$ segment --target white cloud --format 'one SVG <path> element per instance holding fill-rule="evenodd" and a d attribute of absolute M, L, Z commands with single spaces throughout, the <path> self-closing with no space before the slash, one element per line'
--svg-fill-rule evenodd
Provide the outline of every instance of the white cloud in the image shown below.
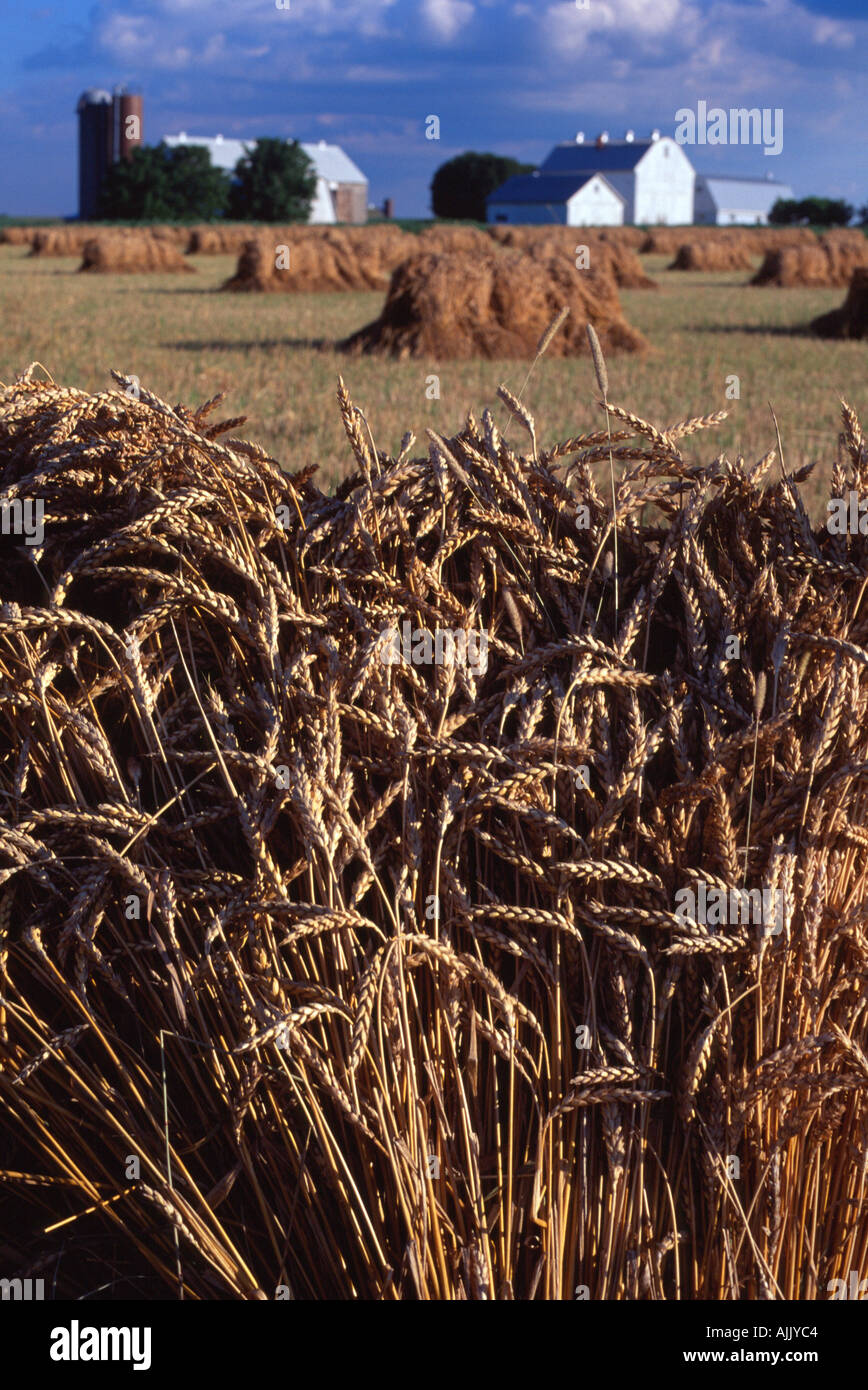
<path fill-rule="evenodd" d="M 664 33 L 681 21 L 684 11 L 691 8 L 680 0 L 654 0 L 653 4 L 645 0 L 610 0 L 595 6 L 592 1 L 592 10 L 599 10 L 606 28 L 621 28 L 647 35 Z"/>
<path fill-rule="evenodd" d="M 108 16 L 96 35 L 99 45 L 120 58 L 137 58 L 150 52 L 152 44 L 148 21 L 145 17 L 113 13 Z"/>
<path fill-rule="evenodd" d="M 224 33 L 217 33 L 210 37 L 208 40 L 203 53 L 203 58 L 205 62 L 211 62 L 223 56 L 226 51 L 226 41 Z"/>
<path fill-rule="evenodd" d="M 422 12 L 429 30 L 439 39 L 448 42 L 454 38 L 457 34 L 474 16 L 474 5 L 468 0 L 423 0 Z"/>
<path fill-rule="evenodd" d="M 346 69 L 345 74 L 347 82 L 372 83 L 406 83 L 407 75 L 405 68 L 391 68 L 382 65 L 364 64 L 356 64 Z"/>
<path fill-rule="evenodd" d="M 852 47 L 855 41 L 853 33 L 836 20 L 829 18 L 824 18 L 817 21 L 814 27 L 813 34 L 814 41 L 821 45 L 828 45 L 842 49 Z"/>
<path fill-rule="evenodd" d="M 693 7 L 683 0 L 591 0 L 587 8 L 578 8 L 573 0 L 559 0 L 548 6 L 543 15 L 543 25 L 554 48 L 573 53 L 581 52 L 595 34 L 618 34 L 625 40 L 657 37 L 681 28 L 688 18 L 693 19 Z"/>

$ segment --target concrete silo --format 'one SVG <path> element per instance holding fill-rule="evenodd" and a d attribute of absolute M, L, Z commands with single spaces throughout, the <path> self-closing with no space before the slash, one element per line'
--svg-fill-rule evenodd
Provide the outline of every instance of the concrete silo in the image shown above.
<path fill-rule="evenodd" d="M 100 188 L 110 163 L 112 150 L 112 96 L 102 89 L 91 88 L 82 94 L 76 107 L 79 120 L 79 219 L 90 220 L 96 216 Z"/>
<path fill-rule="evenodd" d="M 129 159 L 134 149 L 142 144 L 143 132 L 143 99 L 141 94 L 128 92 L 125 86 L 116 86 L 113 91 L 112 106 L 112 162 Z"/>

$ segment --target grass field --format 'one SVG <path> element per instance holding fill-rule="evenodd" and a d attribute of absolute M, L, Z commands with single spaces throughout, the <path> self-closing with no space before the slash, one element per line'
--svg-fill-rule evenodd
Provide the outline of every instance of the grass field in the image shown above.
<path fill-rule="evenodd" d="M 337 374 L 343 372 L 356 402 L 366 411 L 377 446 L 395 452 L 406 429 L 456 433 L 468 408 L 494 402 L 498 383 L 520 391 L 527 373 L 527 364 L 353 361 L 334 352 L 328 345 L 377 316 L 383 299 L 377 294 L 267 296 L 214 294 L 234 269 L 233 257 L 195 257 L 195 276 L 81 276 L 75 260 L 31 260 L 25 247 L 0 247 L 0 311 L 5 327 L 0 379 L 8 383 L 29 361 L 39 360 L 56 380 L 93 391 L 111 386 L 110 368 L 128 372 L 164 398 L 194 405 L 225 388 L 228 413 L 249 416 L 244 433 L 262 443 L 290 470 L 319 463 L 323 484 L 343 477 L 352 464 L 334 397 Z M 811 492 L 819 500 L 831 465 L 827 447 L 838 426 L 838 400 L 842 395 L 862 414 L 868 413 L 864 343 L 820 342 L 802 331 L 812 317 L 841 303 L 844 291 L 745 288 L 746 275 L 666 272 L 667 257 L 643 257 L 646 268 L 661 284 L 660 292 L 622 291 L 625 316 L 652 344 L 647 356 L 610 360 L 610 398 L 660 425 L 727 407 L 731 416 L 717 434 L 721 449 L 758 459 L 775 442 L 768 402 L 775 406 L 789 469 L 820 458 Z M 599 418 L 591 360 L 542 360 L 522 397 L 536 416 L 541 440 L 565 438 Z M 726 378 L 739 376 L 740 401 L 725 400 Z M 440 400 L 427 400 L 428 378 L 440 377 Z M 516 429 L 497 402 L 497 417 L 508 432 Z"/>

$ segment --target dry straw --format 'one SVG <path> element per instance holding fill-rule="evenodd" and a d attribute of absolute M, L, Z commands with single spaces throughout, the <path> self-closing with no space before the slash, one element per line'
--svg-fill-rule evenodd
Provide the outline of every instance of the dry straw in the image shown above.
<path fill-rule="evenodd" d="M 358 470 L 330 497 L 211 422 L 214 401 L 193 412 L 117 389 L 90 396 L 25 375 L 0 391 L 1 499 L 43 499 L 46 537 L 38 548 L 1 538 L 0 606 L 0 1103 L 5 1111 L 0 1195 L 7 1275 L 42 1259 L 72 1298 L 106 1285 L 127 1297 L 274 1297 L 393 1299 L 568 1299 L 584 1284 L 594 1299 L 827 1298 L 830 1281 L 868 1268 L 864 1153 L 868 1144 L 865 895 L 868 539 L 808 530 L 789 483 L 678 445 L 717 418 L 657 428 L 610 404 L 619 426 L 518 455 L 487 415 L 417 456 L 377 457 L 346 390 L 341 404 Z M 787 930 L 767 938 L 750 922 L 711 927 L 674 909 L 680 888 L 735 885 L 751 819 L 746 887 L 785 893 Z M 406 619 L 413 629 L 485 633 L 488 668 L 382 661 L 380 634 Z M 592 479 L 612 450 L 625 470 L 617 489 L 621 602 L 616 616 L 597 560 L 611 519 Z M 844 408 L 845 486 L 866 491 L 868 460 L 855 416 Z M 759 702 L 760 676 L 774 669 L 775 700 Z"/>

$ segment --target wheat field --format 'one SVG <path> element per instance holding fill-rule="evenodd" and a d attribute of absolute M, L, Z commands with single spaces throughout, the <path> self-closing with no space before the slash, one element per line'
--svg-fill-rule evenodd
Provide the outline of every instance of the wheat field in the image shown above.
<path fill-rule="evenodd" d="M 490 363 L 478 407 L 455 428 L 406 433 L 394 453 L 376 445 L 386 377 L 375 410 L 332 380 L 335 491 L 302 466 L 308 449 L 267 450 L 238 437 L 237 399 L 186 409 L 122 375 L 95 391 L 56 385 L 36 366 L 0 389 L 0 493 L 5 504 L 43 501 L 46 533 L 34 554 L 8 541 L 0 553 L 0 1095 L 6 1116 L 0 1170 L 5 1242 L 29 1271 L 52 1267 L 64 1297 L 102 1286 L 122 1297 L 413 1300 L 817 1300 L 868 1264 L 868 946 L 865 934 L 868 737 L 868 540 L 810 524 L 788 436 L 783 467 L 770 421 L 760 450 L 740 462 L 720 446 L 728 424 L 717 407 L 649 422 L 621 392 L 621 364 L 597 362 L 588 390 L 573 383 L 575 427 L 556 442 L 512 383 L 492 397 Z M 842 406 L 819 456 L 834 497 L 868 492 L 868 449 L 854 409 Z M 172 289 L 107 291 L 113 310 L 138 293 L 154 341 L 195 330 L 193 289 L 182 330 Z M 430 633 L 450 632 L 486 659 L 432 659 Z M 85 290 L 57 275 L 59 320 Z M 214 354 L 203 343 L 185 369 L 210 381 Z M 100 312 L 84 329 L 87 349 L 106 353 Z M 283 409 L 311 412 L 287 372 Z M 713 894 L 737 905 L 735 920 L 706 915 Z M 742 909 L 767 895 L 781 910 L 758 921 Z M 393 374 L 394 412 L 411 376 Z M 409 624 L 413 647 L 388 645 Z M 264 367 L 262 345 L 238 358 Z"/>
<path fill-rule="evenodd" d="M 199 402 L 229 388 L 236 413 L 250 416 L 256 439 L 294 468 L 316 463 L 325 482 L 336 484 L 350 467 L 339 421 L 331 408 L 335 379 L 347 362 L 328 346 L 375 318 L 383 301 L 379 294 L 240 296 L 213 293 L 235 270 L 235 257 L 192 256 L 196 276 L 92 276 L 76 274 L 78 260 L 30 260 L 25 247 L 0 246 L 0 307 L 5 327 L 0 379 L 10 380 L 25 361 L 42 360 L 57 378 L 93 392 L 103 387 L 112 368 L 134 373 L 167 399 Z M 643 265 L 662 286 L 660 294 L 626 289 L 619 292 L 627 318 L 652 344 L 647 357 L 614 357 L 610 363 L 614 390 L 646 418 L 658 422 L 721 408 L 730 413 L 718 436 L 721 448 L 758 458 L 767 446 L 771 400 L 793 468 L 818 459 L 836 426 L 839 397 L 865 412 L 864 346 L 857 342 L 822 342 L 801 333 L 813 317 L 840 305 L 840 290 L 745 289 L 749 273 L 687 275 L 665 270 L 671 256 L 643 256 Z M 389 362 L 362 359 L 352 367 L 355 390 L 364 398 L 377 447 L 396 453 L 405 429 L 455 432 L 469 408 L 494 403 L 499 382 L 518 392 L 526 374 L 526 364 Z M 525 397 L 552 439 L 594 426 L 591 363 L 548 359 L 527 386 Z M 726 399 L 727 377 L 739 377 L 740 400 Z M 812 495 L 828 495 L 828 469 Z"/>

